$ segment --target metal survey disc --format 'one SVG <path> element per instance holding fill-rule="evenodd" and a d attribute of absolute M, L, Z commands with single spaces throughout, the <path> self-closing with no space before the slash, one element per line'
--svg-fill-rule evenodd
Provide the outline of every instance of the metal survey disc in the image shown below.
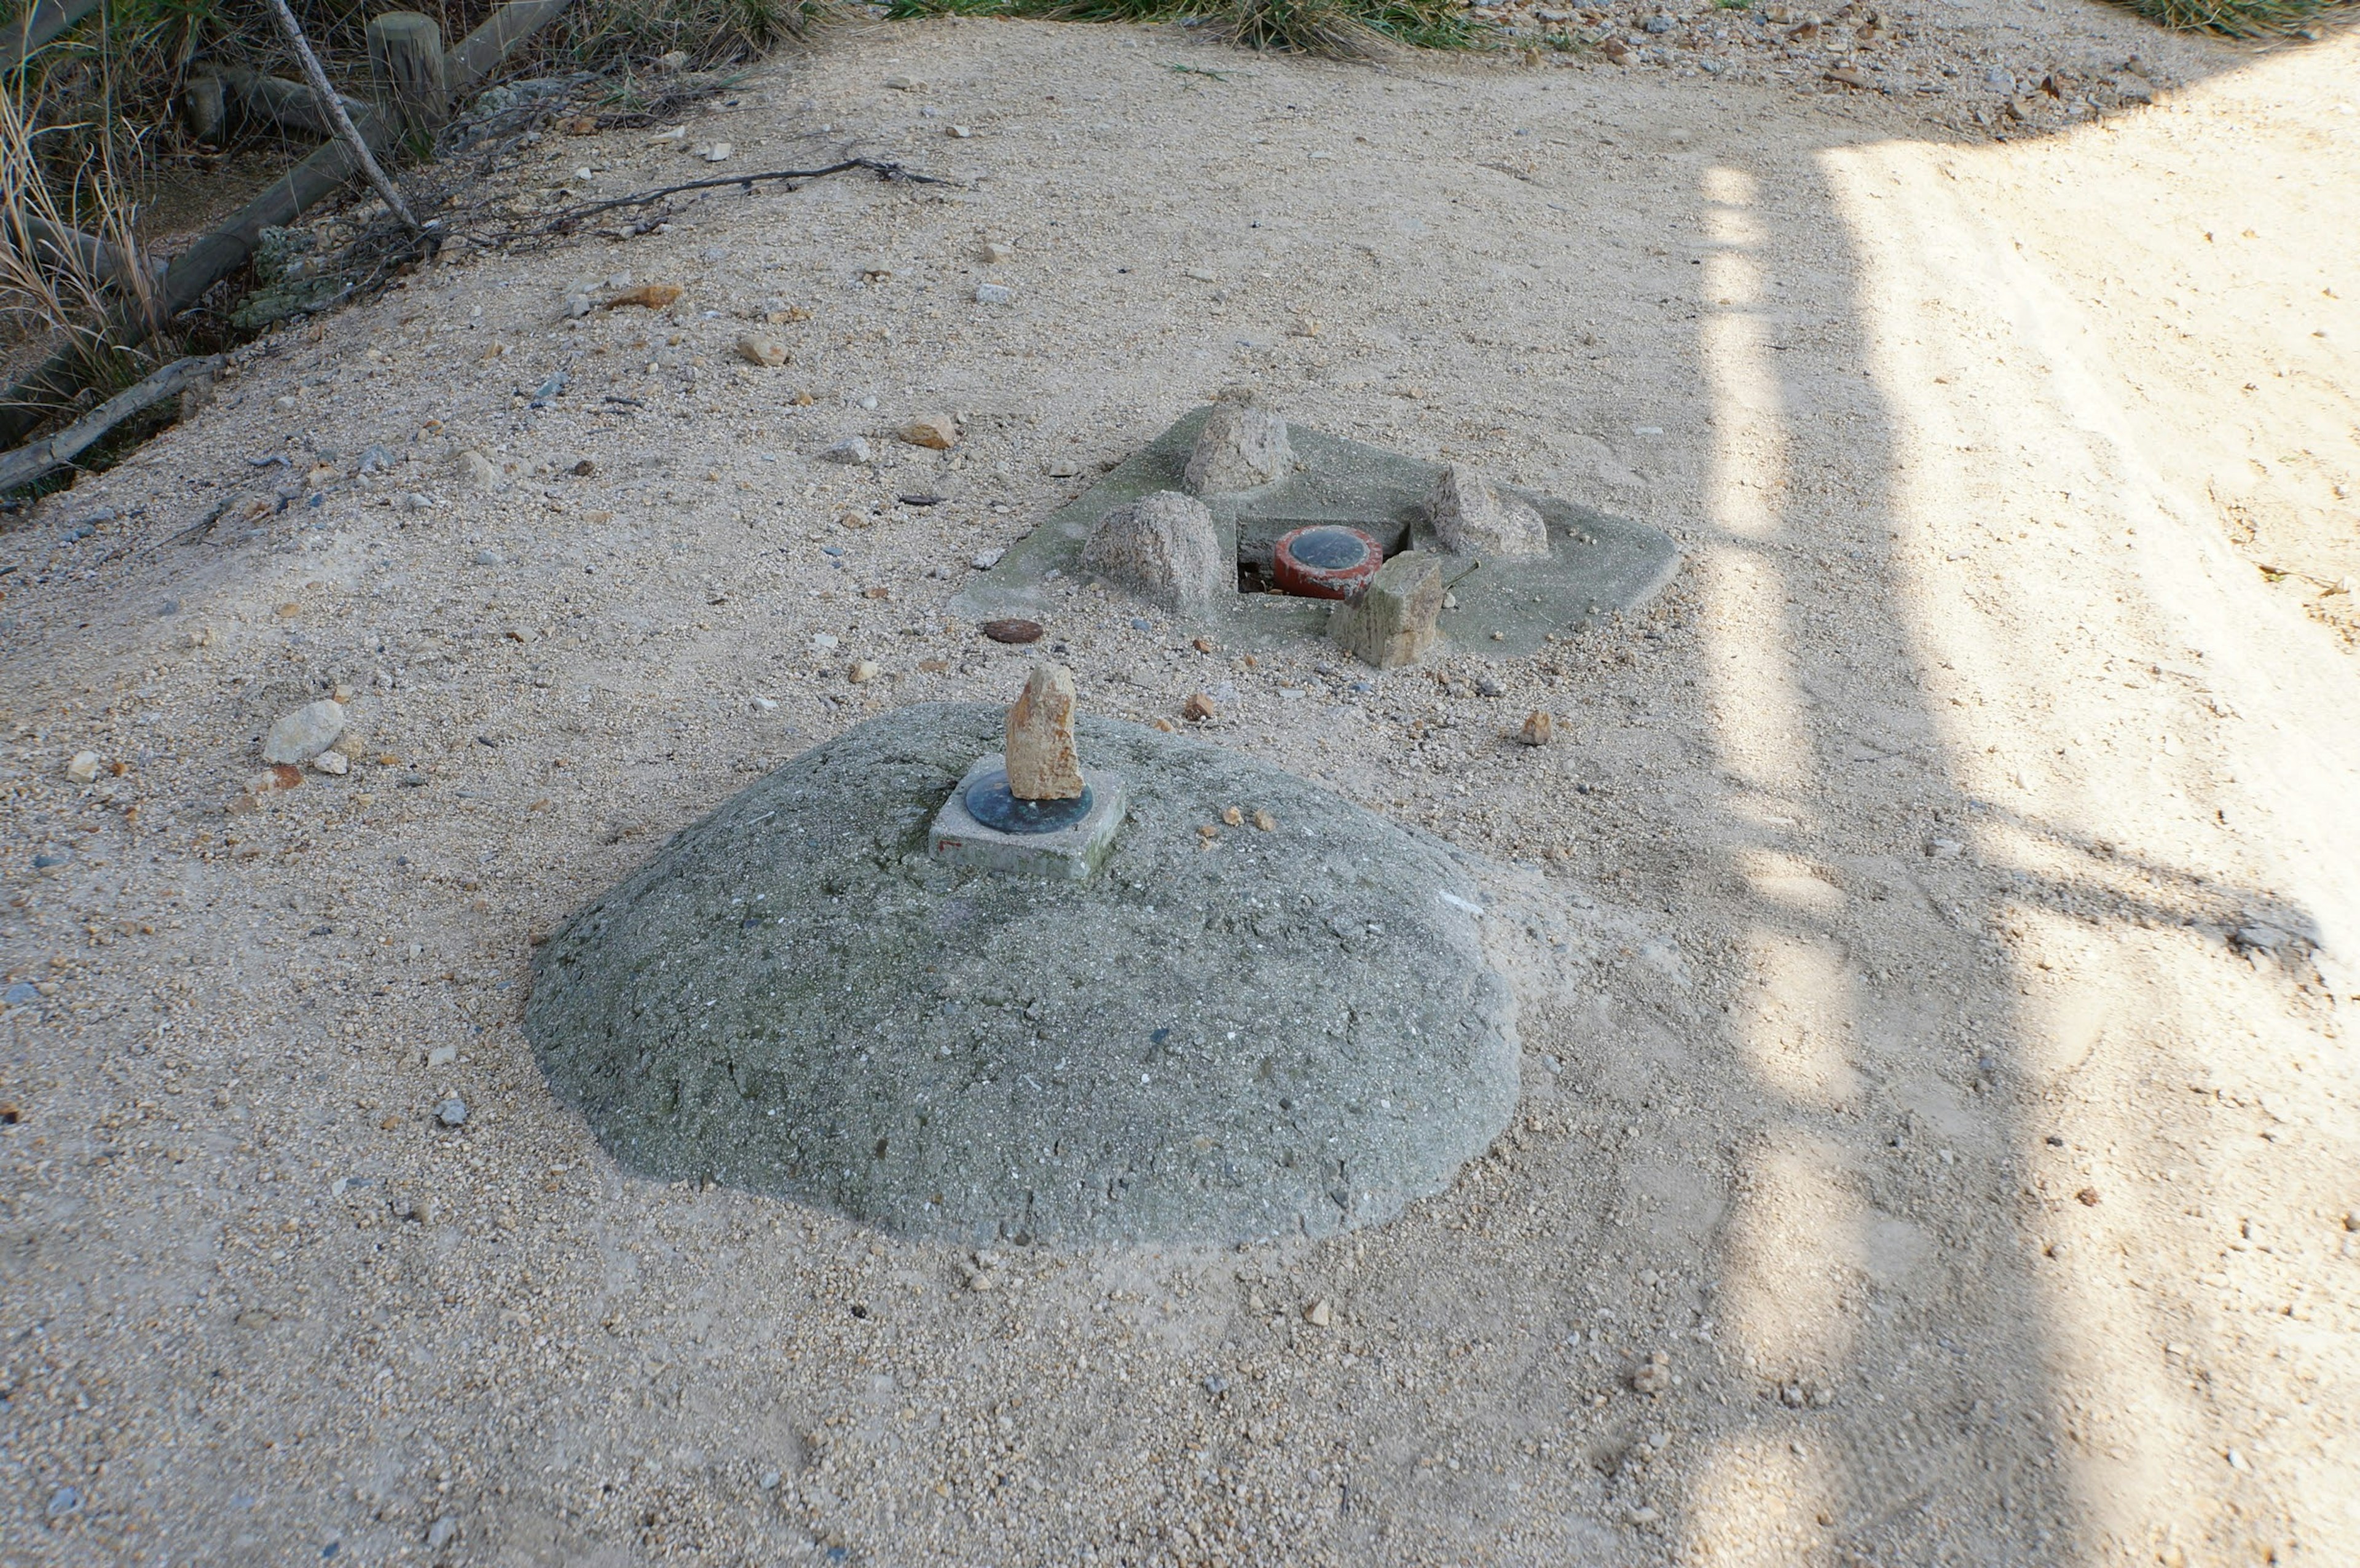
<path fill-rule="evenodd" d="M 1008 834 L 1039 834 L 1062 831 L 1087 818 L 1095 803 L 1094 793 L 1086 783 L 1079 796 L 1061 799 L 1029 800 L 1013 797 L 1005 768 L 996 768 L 967 786 L 962 800 L 967 811 L 979 824 Z"/>
<path fill-rule="evenodd" d="M 1319 525 L 1294 529 L 1282 537 L 1275 546 L 1273 576 L 1284 592 L 1300 596 L 1349 600 L 1356 596 L 1383 563 L 1382 551 L 1377 540 L 1363 530 L 1341 525 Z"/>

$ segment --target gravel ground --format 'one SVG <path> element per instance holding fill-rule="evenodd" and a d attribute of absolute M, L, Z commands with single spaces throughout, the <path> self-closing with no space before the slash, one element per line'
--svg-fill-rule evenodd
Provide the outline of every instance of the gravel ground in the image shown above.
<path fill-rule="evenodd" d="M 1224 55 L 1168 32 L 948 22 L 873 30 L 755 77 L 682 136 L 765 169 L 856 146 L 956 178 L 940 188 L 845 179 L 695 203 L 642 238 L 462 257 L 248 354 L 210 409 L 0 535 L 2 782 L 0 1560 L 8 1563 L 2334 1563 L 2354 1562 L 2360 1142 L 2345 1010 L 2360 998 L 2360 724 L 2349 617 L 2360 456 L 2354 38 L 2267 58 L 2157 36 L 2111 10 L 1960 5 L 1895 26 L 1895 52 L 1976 72 L 1950 95 L 1852 91 L 1759 44 L 1713 82 L 1635 66 L 1341 68 Z M 1317 1245 L 1081 1253 L 903 1245 L 793 1203 L 631 1179 L 552 1101 L 517 1029 L 531 939 L 767 768 L 854 721 L 918 699 L 1008 700 L 1028 659 L 942 613 L 958 579 L 1191 405 L 1239 380 L 1315 427 L 1490 471 L 1670 529 L 1690 563 L 1651 610 L 1523 660 L 1463 649 L 1358 692 L 1320 648 L 1246 659 L 1079 585 L 1050 625 L 1094 710 L 1175 721 L 1193 691 L 1216 699 L 1207 733 L 1495 861 L 1487 939 L 1523 1006 L 1524 1102 L 1495 1149 L 1392 1226 Z M 1990 61 L 2019 77 L 2135 48 L 2191 81 L 2166 104 L 2009 147 L 1945 129 Z M 635 132 L 535 147 L 516 190 L 617 191 L 701 166 Z M 349 771 L 255 797 L 258 736 L 283 713 L 343 688 Z M 895 439 L 917 417 L 958 421 L 947 452 Z M 1558 716 L 1548 747 L 1502 739 L 1533 708 Z M 662 310 L 597 303 L 649 282 L 685 290 Z M 777 336 L 786 365 L 740 360 L 747 332 Z"/>

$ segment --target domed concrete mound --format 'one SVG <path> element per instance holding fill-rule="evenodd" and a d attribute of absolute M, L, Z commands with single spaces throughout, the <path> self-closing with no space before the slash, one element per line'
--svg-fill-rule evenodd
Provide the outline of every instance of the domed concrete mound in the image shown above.
<path fill-rule="evenodd" d="M 1105 862 L 1087 881 L 1062 882 L 948 866 L 927 857 L 928 823 L 975 757 L 1000 749 L 1002 713 L 982 706 L 920 705 L 869 722 L 794 759 L 675 838 L 649 866 L 577 915 L 541 950 L 524 1027 L 549 1077 L 618 1161 L 654 1177 L 703 1179 L 808 1200 L 905 1236 L 1054 1242 L 1230 1241 L 1293 1233 L 1316 1236 L 1384 1220 L 1447 1182 L 1505 1126 L 1518 1090 L 1513 1000 L 1480 951 L 1474 888 L 1450 852 L 1290 775 L 1217 747 L 1109 721 L 1081 722 L 1082 761 L 1127 780 L 1131 811 Z M 1199 835 L 1235 806 L 1246 823 Z"/>

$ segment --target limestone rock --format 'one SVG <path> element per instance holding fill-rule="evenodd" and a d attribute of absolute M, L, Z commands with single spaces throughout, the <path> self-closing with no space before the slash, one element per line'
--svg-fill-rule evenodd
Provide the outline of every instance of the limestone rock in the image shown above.
<path fill-rule="evenodd" d="M 475 487 L 486 490 L 497 488 L 502 477 L 498 468 L 482 452 L 471 449 L 460 452 L 454 461 L 454 472 L 457 477 Z"/>
<path fill-rule="evenodd" d="M 1217 494 L 1248 490 L 1273 482 L 1292 471 L 1293 456 L 1284 419 L 1249 403 L 1224 401 L 1216 405 L 1200 430 L 1185 469 L 1184 483 L 1193 495 Z"/>
<path fill-rule="evenodd" d="M 751 365 L 765 367 L 781 366 L 789 363 L 790 354 L 785 345 L 776 338 L 763 333 L 747 333 L 738 339 L 737 348 L 741 357 Z"/>
<path fill-rule="evenodd" d="M 297 765 L 306 763 L 333 744 L 341 735 L 346 724 L 344 705 L 332 699 L 322 699 L 282 715 L 267 733 L 262 748 L 263 758 L 268 763 Z"/>
<path fill-rule="evenodd" d="M 70 759 L 65 770 L 68 780 L 72 784 L 84 785 L 94 782 L 103 760 L 96 752 L 85 750 L 76 754 Z"/>
<path fill-rule="evenodd" d="M 1546 746 L 1553 739 L 1554 715 L 1546 710 L 1535 710 L 1528 713 L 1516 735 L 1521 744 L 1530 746 Z"/>
<path fill-rule="evenodd" d="M 1074 735 L 1076 691 L 1072 675 L 1064 666 L 1036 664 L 1024 690 L 1007 713 L 1004 750 L 1011 793 L 1020 800 L 1061 800 L 1079 797 L 1085 788 Z"/>
<path fill-rule="evenodd" d="M 1437 625 L 1446 590 L 1440 561 L 1432 554 L 1415 550 L 1400 553 L 1385 562 L 1357 601 L 1332 611 L 1328 635 L 1343 648 L 1376 668 L 1388 669 L 1413 663 L 1431 651 L 1438 638 Z"/>
<path fill-rule="evenodd" d="M 904 423 L 898 432 L 900 439 L 908 444 L 934 450 L 949 450 L 958 442 L 959 431 L 956 420 L 950 416 L 938 414 L 917 417 Z"/>
<path fill-rule="evenodd" d="M 1545 556 L 1549 552 L 1546 525 L 1537 510 L 1528 504 L 1503 494 L 1474 470 L 1463 464 L 1447 465 L 1424 505 L 1437 543 L 1448 553 L 1496 557 Z"/>
<path fill-rule="evenodd" d="M 1222 561 L 1218 536 L 1212 516 L 1201 501 L 1177 492 L 1162 490 L 1102 516 L 1085 545 L 1080 559 L 1081 568 L 1170 613 L 1201 614 L 1225 593 L 1234 592 L 1234 571 Z"/>

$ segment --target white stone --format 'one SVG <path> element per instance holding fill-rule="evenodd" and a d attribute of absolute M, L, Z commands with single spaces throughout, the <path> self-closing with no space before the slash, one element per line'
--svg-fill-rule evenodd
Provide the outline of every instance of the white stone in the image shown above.
<path fill-rule="evenodd" d="M 265 761 L 275 764 L 300 764 L 308 762 L 333 745 L 342 735 L 346 720 L 343 705 L 332 699 L 322 699 L 283 715 L 271 726 L 264 740 L 262 755 Z"/>
<path fill-rule="evenodd" d="M 349 771 L 350 760 L 342 753 L 333 749 L 328 749 L 312 757 L 311 765 L 318 771 L 326 775 L 341 777 Z"/>
<path fill-rule="evenodd" d="M 1096 525 L 1081 553 L 1081 568 L 1168 612 L 1196 615 L 1210 607 L 1221 595 L 1234 592 L 1234 570 L 1222 561 L 1218 534 L 1210 513 L 1201 501 L 1177 492 L 1164 490 L 1107 513 Z"/>
<path fill-rule="evenodd" d="M 1447 465 L 1424 504 L 1427 518 L 1439 546 L 1449 554 L 1502 557 L 1545 556 L 1549 552 L 1546 523 L 1533 506 L 1502 493 L 1472 468 L 1460 464 Z"/>
<path fill-rule="evenodd" d="M 101 758 L 97 753 L 86 750 L 75 754 L 66 766 L 66 776 L 71 783 L 88 784 L 94 781 L 101 765 Z"/>
<path fill-rule="evenodd" d="M 1201 428 L 1186 464 L 1183 482 L 1192 495 L 1218 494 L 1253 489 L 1281 478 L 1293 469 L 1293 456 L 1284 420 L 1267 411 L 1240 402 L 1223 401 L 1216 405 Z"/>

